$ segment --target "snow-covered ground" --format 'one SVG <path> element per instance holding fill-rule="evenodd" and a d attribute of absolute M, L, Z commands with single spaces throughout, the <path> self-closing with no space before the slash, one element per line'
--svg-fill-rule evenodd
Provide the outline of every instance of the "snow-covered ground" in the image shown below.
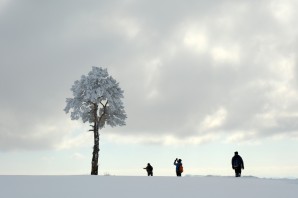
<path fill-rule="evenodd" d="M 115 197 L 130 198 L 156 198 L 160 197 L 165 198 L 181 198 L 186 197 L 215 198 L 231 198 L 235 197 L 248 198 L 298 198 L 298 179 L 262 179 L 251 177 L 233 178 L 235 177 L 219 177 L 215 176 L 209 177 L 183 177 L 179 178 L 175 177 L 140 177 L 118 176 L 0 176 L 0 195 L 4 198 L 74 198 L 97 197 L 104 197 L 111 198 Z"/>

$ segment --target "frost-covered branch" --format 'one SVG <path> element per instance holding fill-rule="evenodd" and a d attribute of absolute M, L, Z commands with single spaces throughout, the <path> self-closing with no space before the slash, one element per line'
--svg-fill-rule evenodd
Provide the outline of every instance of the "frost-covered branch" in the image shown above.
<path fill-rule="evenodd" d="M 82 75 L 81 79 L 74 82 L 74 84 L 71 89 L 73 93 L 73 98 L 67 98 L 66 101 L 67 104 L 64 110 L 67 113 L 71 112 L 71 119 L 76 120 L 81 118 L 83 122 L 87 122 L 92 123 L 98 120 L 99 124 L 99 127 L 102 128 L 107 124 L 113 127 L 118 125 L 121 126 L 125 124 L 126 115 L 123 104 L 121 100 L 123 97 L 123 90 L 120 89 L 119 84 L 116 80 L 109 76 L 107 70 L 99 67 L 92 67 L 92 71 L 86 76 Z M 99 104 L 102 106 L 99 108 Z"/>

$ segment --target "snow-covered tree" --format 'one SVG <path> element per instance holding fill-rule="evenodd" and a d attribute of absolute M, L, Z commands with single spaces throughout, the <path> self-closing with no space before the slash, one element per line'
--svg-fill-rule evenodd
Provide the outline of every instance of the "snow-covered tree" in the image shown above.
<path fill-rule="evenodd" d="M 83 75 L 80 80 L 75 81 L 71 89 L 73 93 L 73 98 L 67 98 L 66 101 L 67 104 L 64 110 L 67 114 L 71 111 L 71 120 L 77 120 L 81 118 L 84 123 L 87 122 L 91 123 L 91 127 L 93 128 L 88 131 L 93 131 L 94 135 L 94 142 L 91 172 L 91 175 L 98 175 L 98 163 L 99 141 L 99 134 L 98 130 L 103 128 L 105 125 L 109 125 L 112 127 L 117 126 L 121 126 L 125 125 L 126 114 L 124 108 L 122 100 L 123 96 L 123 90 L 119 87 L 119 83 L 113 78 L 108 74 L 107 70 L 100 67 L 92 67 L 92 71 L 89 72 L 87 76 Z"/>

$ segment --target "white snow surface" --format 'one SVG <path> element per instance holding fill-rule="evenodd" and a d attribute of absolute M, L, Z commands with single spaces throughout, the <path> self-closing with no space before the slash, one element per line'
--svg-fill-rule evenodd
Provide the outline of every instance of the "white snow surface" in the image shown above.
<path fill-rule="evenodd" d="M 1 197 L 6 198 L 69 198 L 98 197 L 106 197 L 111 198 L 115 197 L 144 198 L 163 197 L 178 198 L 186 197 L 215 198 L 230 198 L 234 197 L 249 198 L 298 198 L 298 179 L 263 179 L 252 177 L 243 177 L 239 178 L 231 177 L 219 177 L 215 176 L 195 177 L 147 177 L 117 176 L 0 176 Z"/>

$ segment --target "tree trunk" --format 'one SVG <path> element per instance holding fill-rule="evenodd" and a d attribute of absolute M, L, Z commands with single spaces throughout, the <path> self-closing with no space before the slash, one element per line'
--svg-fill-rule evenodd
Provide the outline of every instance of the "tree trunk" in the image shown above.
<path fill-rule="evenodd" d="M 94 104 L 94 110 L 93 108 L 94 118 L 94 124 L 93 128 L 94 136 L 94 140 L 93 153 L 91 166 L 91 175 L 98 175 L 98 165 L 99 141 L 99 133 L 98 131 L 99 127 L 97 111 L 98 111 L 98 105 L 96 104 Z"/>
<path fill-rule="evenodd" d="M 92 162 L 91 175 L 98 175 L 98 164 L 99 142 L 99 138 L 98 127 L 97 122 L 94 126 L 94 140 L 93 153 Z"/>
<path fill-rule="evenodd" d="M 103 112 L 99 117 L 98 114 L 98 105 L 94 103 L 93 105 L 94 121 L 93 131 L 94 133 L 94 140 L 93 155 L 92 160 L 91 175 L 98 175 L 98 154 L 100 149 L 99 148 L 99 131 L 98 133 L 99 128 L 103 128 L 99 126 L 104 123 L 106 113 L 106 109 L 108 104 L 108 102 L 107 100 L 105 104 L 101 103 L 101 104 L 103 108 Z"/>

